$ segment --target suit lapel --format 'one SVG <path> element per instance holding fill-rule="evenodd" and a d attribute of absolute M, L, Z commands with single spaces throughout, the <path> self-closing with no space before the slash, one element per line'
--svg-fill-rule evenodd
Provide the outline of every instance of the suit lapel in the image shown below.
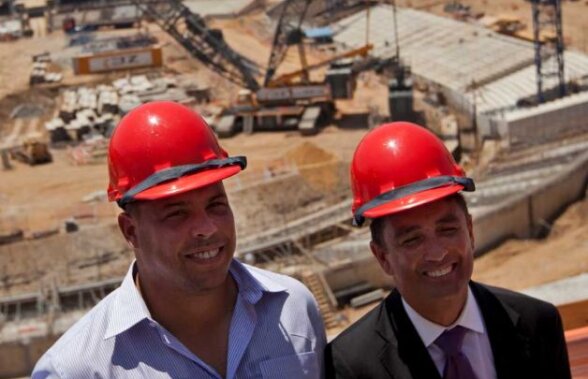
<path fill-rule="evenodd" d="M 402 304 L 400 295 L 395 289 L 387 298 L 378 318 L 376 328 L 377 332 L 384 342 L 379 358 L 382 364 L 390 376 L 390 378 L 415 379 L 440 379 L 438 372 L 427 350 L 407 315 Z"/>
<path fill-rule="evenodd" d="M 376 325 L 376 331 L 381 340 L 379 359 L 390 378 L 407 379 L 440 379 L 440 376 L 426 348 L 403 307 L 400 295 L 395 289 L 381 306 Z M 517 327 L 520 316 L 515 310 L 502 302 L 486 288 L 472 281 L 470 286 L 480 308 L 488 334 L 493 355 L 496 372 L 499 379 L 512 379 L 525 377 L 525 370 L 531 358 L 530 339 Z"/>
<path fill-rule="evenodd" d="M 523 368 L 530 359 L 530 342 L 528 337 L 524 335 L 518 327 L 518 323 L 520 315 L 510 307 L 503 303 L 485 287 L 472 281 L 470 286 L 480 308 L 484 320 L 493 354 L 495 367 L 498 378 L 520 378 L 526 376 Z"/>

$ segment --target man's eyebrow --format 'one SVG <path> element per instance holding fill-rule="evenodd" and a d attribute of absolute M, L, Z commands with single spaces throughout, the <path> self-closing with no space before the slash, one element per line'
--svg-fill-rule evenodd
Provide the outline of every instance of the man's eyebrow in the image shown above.
<path fill-rule="evenodd" d="M 441 218 L 436 221 L 438 223 L 449 223 L 458 221 L 459 219 L 456 214 L 451 213 L 449 214 L 447 214 Z"/>
<path fill-rule="evenodd" d="M 405 235 L 418 230 L 420 229 L 420 226 L 416 225 L 408 225 L 410 226 L 405 226 L 398 228 L 396 235 L 399 236 Z"/>
<path fill-rule="evenodd" d="M 171 201 L 162 205 L 162 208 L 165 209 L 177 206 L 182 206 L 187 202 L 183 201 Z"/>

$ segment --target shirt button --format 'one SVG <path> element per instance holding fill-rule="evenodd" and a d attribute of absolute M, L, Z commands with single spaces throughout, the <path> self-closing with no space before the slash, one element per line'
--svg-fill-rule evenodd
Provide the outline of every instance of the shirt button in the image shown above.
<path fill-rule="evenodd" d="M 168 337 L 166 336 L 168 335 L 163 334 L 162 337 L 165 343 L 169 345 L 170 343 L 170 341 Z"/>

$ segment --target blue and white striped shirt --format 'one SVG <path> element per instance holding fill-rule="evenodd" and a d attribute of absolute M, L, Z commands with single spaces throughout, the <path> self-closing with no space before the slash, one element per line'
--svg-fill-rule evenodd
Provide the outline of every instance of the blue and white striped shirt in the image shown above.
<path fill-rule="evenodd" d="M 62 378 L 221 378 L 217 372 L 191 352 L 175 337 L 153 319 L 134 283 L 132 264 L 120 287 L 107 296 L 60 338 L 38 361 L 32 375 L 32 379 Z M 226 378 L 320 378 L 323 374 L 323 351 L 326 341 L 324 329 L 315 301 L 308 289 L 299 282 L 289 277 L 242 264 L 234 259 L 229 271 L 235 280 L 239 290 L 230 326 Z"/>

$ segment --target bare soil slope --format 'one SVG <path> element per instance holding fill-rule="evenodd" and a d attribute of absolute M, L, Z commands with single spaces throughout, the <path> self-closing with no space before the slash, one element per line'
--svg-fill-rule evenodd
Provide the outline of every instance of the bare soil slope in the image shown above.
<path fill-rule="evenodd" d="M 474 279 L 486 283 L 518 290 L 546 283 L 581 274 L 588 271 L 588 198 L 570 206 L 567 210 L 554 224 L 549 236 L 543 240 L 510 240 L 476 260 L 474 271 Z"/>

